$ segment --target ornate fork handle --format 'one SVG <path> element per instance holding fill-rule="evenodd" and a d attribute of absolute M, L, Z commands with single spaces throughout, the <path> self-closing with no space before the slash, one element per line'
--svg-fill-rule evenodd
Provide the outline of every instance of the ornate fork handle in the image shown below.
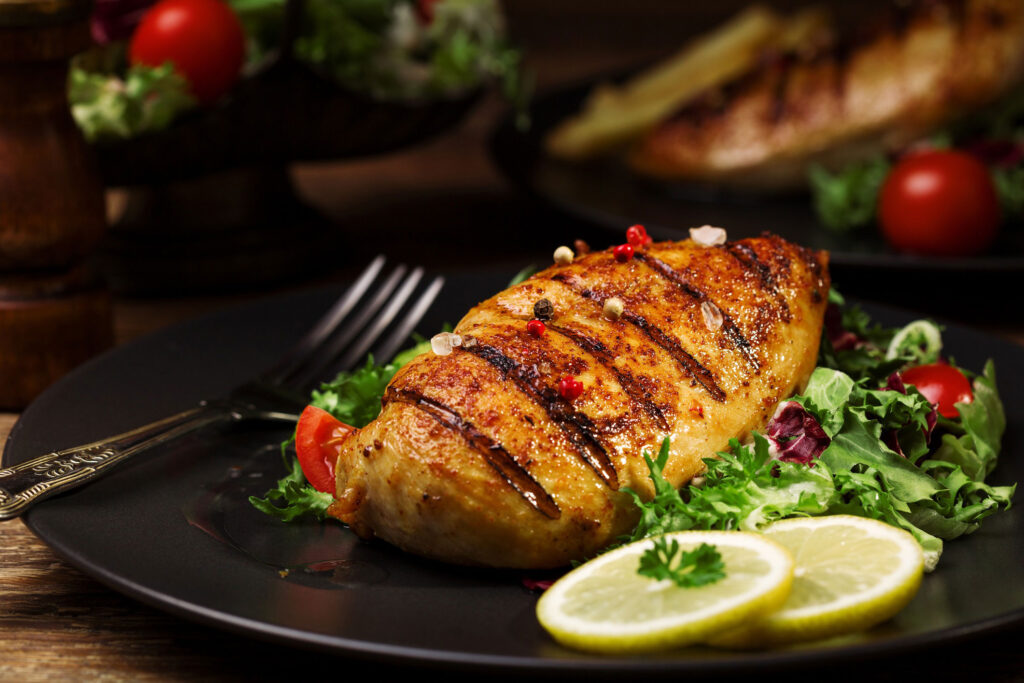
<path fill-rule="evenodd" d="M 4 469 L 0 471 L 0 521 L 17 517 L 33 504 L 50 496 L 79 486 L 97 478 L 121 462 L 139 453 L 191 432 L 214 424 L 231 422 L 255 415 L 251 410 L 225 402 L 205 402 L 194 408 L 110 438 L 44 455 Z M 261 416 L 278 418 L 278 414 L 260 413 Z"/>

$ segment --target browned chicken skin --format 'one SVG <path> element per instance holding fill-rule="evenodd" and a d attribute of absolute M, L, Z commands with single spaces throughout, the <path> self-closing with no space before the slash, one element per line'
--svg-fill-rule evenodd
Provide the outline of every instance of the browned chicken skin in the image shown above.
<path fill-rule="evenodd" d="M 665 476 L 678 487 L 702 470 L 703 460 L 769 420 L 777 403 L 800 387 L 814 367 L 828 290 L 827 256 L 769 236 L 705 248 L 690 241 L 648 245 L 623 264 L 608 250 L 578 257 L 570 264 L 553 266 L 475 306 L 455 328 L 463 342 L 448 355 L 423 354 L 403 368 L 388 386 L 380 416 L 345 442 L 337 466 L 338 501 L 330 512 L 364 536 L 375 535 L 411 552 L 455 563 L 522 568 L 558 567 L 593 554 L 633 527 L 639 515 L 626 487 L 649 499 L 654 491 L 641 450 L 656 451 L 666 435 L 673 439 Z M 541 298 L 551 302 L 554 312 L 543 334 L 535 338 L 525 328 Z M 559 394 L 559 380 L 567 374 L 582 382 L 584 391 L 571 401 Z M 616 321 L 604 315 L 603 305 L 610 297 L 620 298 L 625 308 Z"/>
<path fill-rule="evenodd" d="M 1024 0 L 935 0 L 913 2 L 908 10 L 893 13 L 892 19 L 869 39 L 802 56 L 790 55 L 765 64 L 761 69 L 689 105 L 646 135 L 630 154 L 629 162 L 639 172 L 665 178 L 715 182 L 777 190 L 804 184 L 808 166 L 814 162 L 833 167 L 902 148 L 968 112 L 985 107 L 1024 83 Z"/>

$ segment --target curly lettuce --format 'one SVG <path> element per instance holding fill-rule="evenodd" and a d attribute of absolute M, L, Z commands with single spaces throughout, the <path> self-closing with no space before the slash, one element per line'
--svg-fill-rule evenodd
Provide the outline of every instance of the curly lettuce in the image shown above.
<path fill-rule="evenodd" d="M 76 67 L 70 69 L 68 95 L 73 117 L 88 141 L 125 139 L 165 129 L 182 113 L 196 107 L 196 99 L 189 94 L 188 83 L 175 70 L 170 62 L 157 67 L 138 65 L 130 67 L 123 76 L 89 71 Z"/>
<path fill-rule="evenodd" d="M 941 445 L 933 452 L 926 439 L 933 407 L 912 387 L 905 392 L 871 386 L 867 380 L 857 381 L 841 371 L 823 367 L 815 369 L 803 394 L 792 398 L 806 408 L 831 440 L 818 458 L 806 464 L 776 459 L 768 438 L 755 432 L 750 443 L 731 442 L 731 449 L 706 460 L 706 475 L 678 492 L 662 477 L 671 442 L 666 438 L 656 459 L 644 454 L 657 493 L 648 503 L 631 491 L 642 518 L 627 541 L 685 529 L 731 529 L 756 530 L 773 521 L 786 517 L 845 513 L 874 518 L 905 529 L 916 538 L 924 550 L 928 569 L 934 568 L 942 552 L 943 542 L 974 531 L 985 517 L 1010 506 L 1016 486 L 990 486 L 983 481 L 995 464 L 1006 419 L 996 389 L 994 366 L 991 360 L 974 382 L 975 401 L 958 405 L 962 417 L 956 421 L 947 420 Z M 892 450 L 885 436 L 898 433 L 904 455 Z"/>

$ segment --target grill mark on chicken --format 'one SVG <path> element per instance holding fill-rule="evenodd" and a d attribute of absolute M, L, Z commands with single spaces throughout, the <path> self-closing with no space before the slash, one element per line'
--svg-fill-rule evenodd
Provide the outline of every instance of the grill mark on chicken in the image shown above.
<path fill-rule="evenodd" d="M 709 302 L 721 311 L 723 318 L 722 330 L 733 345 L 743 356 L 752 369 L 756 371 L 760 369 L 760 363 L 750 342 L 746 338 L 727 312 L 704 292 L 688 281 L 684 275 L 665 262 L 649 254 L 639 253 L 634 257 L 676 285 L 679 289 L 699 303 Z"/>
<path fill-rule="evenodd" d="M 525 500 L 536 510 L 551 519 L 557 519 L 562 515 L 558 505 L 542 485 L 533 478 L 508 452 L 504 447 L 479 431 L 476 427 L 449 407 L 420 393 L 411 390 L 389 387 L 384 397 L 383 404 L 397 402 L 414 406 L 445 427 L 461 435 L 472 448 L 483 455 L 488 464 Z"/>
<path fill-rule="evenodd" d="M 785 322 L 791 321 L 791 314 L 787 303 L 779 290 L 778 285 L 768 266 L 760 261 L 755 251 L 748 245 L 737 242 L 724 245 L 725 250 L 733 256 L 743 267 L 752 272 L 758 277 L 762 286 L 775 300 L 779 307 L 781 319 Z"/>
<path fill-rule="evenodd" d="M 473 354 L 489 363 L 507 377 L 513 380 L 513 384 L 547 413 L 552 422 L 558 426 L 574 445 L 579 456 L 612 490 L 619 490 L 618 475 L 605 447 L 597 437 L 597 429 L 588 416 L 573 409 L 572 405 L 554 389 L 547 386 L 536 367 L 522 364 L 507 356 L 500 350 L 490 345 L 479 342 L 468 348 L 462 347 L 463 351 Z"/>
<path fill-rule="evenodd" d="M 678 365 L 716 401 L 724 402 L 727 396 L 718 384 L 712 372 L 706 368 L 692 356 L 673 338 L 638 314 L 626 310 L 619 319 L 638 328 L 653 342 L 671 355 Z M 592 290 L 580 287 L 567 274 L 557 273 L 550 279 L 563 283 L 578 295 L 601 306 L 602 302 L 599 296 Z"/>
<path fill-rule="evenodd" d="M 632 401 L 642 407 L 657 423 L 663 429 L 669 429 L 670 425 L 663 412 L 654 401 L 651 395 L 636 379 L 632 374 L 622 370 L 614 365 L 614 358 L 604 344 L 576 330 L 549 324 L 547 329 L 563 336 L 593 357 L 604 367 L 611 371 L 615 376 L 619 384 Z"/>

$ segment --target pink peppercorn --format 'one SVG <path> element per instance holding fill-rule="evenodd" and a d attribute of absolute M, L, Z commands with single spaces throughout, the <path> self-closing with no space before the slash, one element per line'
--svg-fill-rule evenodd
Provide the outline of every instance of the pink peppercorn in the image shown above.
<path fill-rule="evenodd" d="M 583 383 L 569 375 L 565 375 L 559 382 L 559 392 L 561 396 L 567 400 L 572 401 L 579 397 L 583 392 Z"/>
<path fill-rule="evenodd" d="M 632 245 L 628 244 L 620 244 L 614 248 L 613 253 L 616 260 L 621 263 L 624 263 L 632 259 L 634 255 L 634 249 Z"/>
<path fill-rule="evenodd" d="M 643 246 L 652 242 L 652 238 L 648 235 L 644 226 L 637 223 L 626 230 L 627 242 L 635 247 Z"/>

